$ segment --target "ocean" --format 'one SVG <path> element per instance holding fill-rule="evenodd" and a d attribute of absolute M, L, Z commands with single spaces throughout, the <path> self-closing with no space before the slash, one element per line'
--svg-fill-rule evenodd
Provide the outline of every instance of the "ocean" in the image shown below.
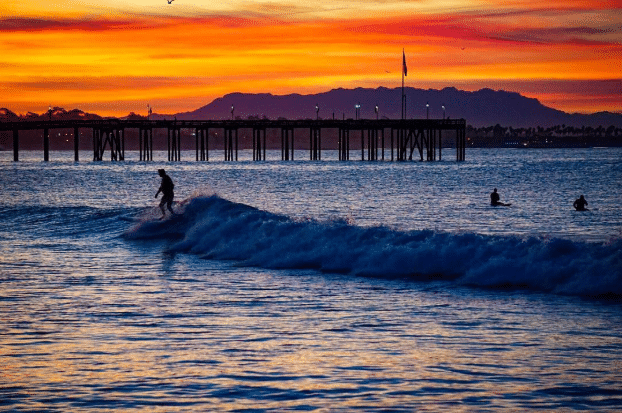
<path fill-rule="evenodd" d="M 22 151 L 17 163 L 10 152 L 0 152 L 0 411 L 75 412 L 238 412 L 315 411 L 319 412 L 504 411 L 621 411 L 622 405 L 622 148 L 584 149 L 467 149 L 466 161 L 457 163 L 452 149 L 445 149 L 443 162 L 339 162 L 336 150 L 323 152 L 321 161 L 309 161 L 307 151 L 297 152 L 294 161 L 280 161 L 280 151 L 268 151 L 267 161 L 252 162 L 252 151 L 241 151 L 239 162 L 224 162 L 217 151 L 210 153 L 211 162 L 194 162 L 194 152 L 182 152 L 182 162 L 166 162 L 166 152 L 154 152 L 154 162 L 140 162 L 134 152 L 123 162 L 91 162 L 87 151 L 75 163 L 71 152 L 52 152 L 47 163 L 41 151 Z M 161 220 L 155 195 L 160 182 L 157 170 L 164 167 L 175 183 L 176 216 Z M 495 187 L 509 207 L 490 207 L 489 194 Z M 575 212 L 571 204 L 580 194 L 587 198 L 589 211 Z"/>

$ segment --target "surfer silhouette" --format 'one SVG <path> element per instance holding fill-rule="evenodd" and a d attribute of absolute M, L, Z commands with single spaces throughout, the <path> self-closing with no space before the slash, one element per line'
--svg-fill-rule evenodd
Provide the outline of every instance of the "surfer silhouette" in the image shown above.
<path fill-rule="evenodd" d="M 583 211 L 587 210 L 586 206 L 588 205 L 588 202 L 585 200 L 584 195 L 580 195 L 580 197 L 574 201 L 573 206 L 577 211 Z"/>
<path fill-rule="evenodd" d="M 490 194 L 491 206 L 508 206 L 512 204 L 508 204 L 500 202 L 500 196 L 497 191 L 497 188 L 494 188 L 493 192 Z"/>
<path fill-rule="evenodd" d="M 164 218 L 166 214 L 165 211 L 165 204 L 173 216 L 175 214 L 172 209 L 172 204 L 174 196 L 174 185 L 171 178 L 166 173 L 164 169 L 158 169 L 158 173 L 162 179 L 160 187 L 155 195 L 155 198 L 157 198 L 161 191 L 163 193 L 159 206 L 162 212 L 162 218 Z"/>

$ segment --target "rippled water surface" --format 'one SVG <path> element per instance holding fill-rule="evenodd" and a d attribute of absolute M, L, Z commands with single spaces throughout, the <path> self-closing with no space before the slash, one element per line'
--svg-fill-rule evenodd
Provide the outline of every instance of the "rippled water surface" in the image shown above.
<path fill-rule="evenodd" d="M 53 153 L 51 163 L 41 163 L 39 153 L 25 153 L 17 164 L 1 153 L 0 246 L 0 410 L 15 411 L 471 411 L 614 411 L 622 408 L 622 307 L 619 302 L 620 260 L 622 151 L 614 149 L 536 151 L 492 150 L 468 151 L 467 162 L 381 163 L 323 161 L 211 163 L 72 162 L 72 153 Z M 205 200 L 210 211 L 194 215 L 192 221 L 153 222 L 158 167 L 165 167 L 176 183 L 176 197 L 181 200 L 216 192 L 223 201 Z M 488 207 L 488 193 L 497 186 L 510 208 Z M 587 197 L 591 211 L 583 215 L 572 211 L 571 203 L 581 193 Z M 447 261 L 456 272 L 442 270 L 430 265 L 431 261 Z M 472 253 L 479 258 L 465 264 Z M 211 221 L 227 223 L 218 228 Z"/>

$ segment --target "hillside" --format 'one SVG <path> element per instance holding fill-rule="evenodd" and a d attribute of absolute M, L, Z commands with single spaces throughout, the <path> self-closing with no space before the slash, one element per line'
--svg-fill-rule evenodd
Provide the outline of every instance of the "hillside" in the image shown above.
<path fill-rule="evenodd" d="M 430 104 L 429 113 L 430 118 L 441 118 L 443 114 L 442 105 L 446 106 L 446 116 L 453 118 L 464 118 L 471 126 L 478 127 L 498 124 L 515 127 L 547 127 L 557 125 L 598 127 L 599 125 L 622 127 L 622 114 L 604 112 L 592 114 L 570 114 L 542 105 L 537 99 L 527 98 L 517 93 L 487 89 L 482 89 L 474 92 L 462 91 L 455 88 L 445 88 L 441 90 L 405 88 L 408 117 L 426 118 L 426 103 Z M 253 116 L 275 119 L 281 117 L 291 119 L 316 118 L 316 104 L 320 107 L 319 116 L 323 118 L 355 118 L 355 104 L 361 103 L 361 118 L 376 118 L 375 106 L 379 106 L 379 117 L 399 118 L 401 114 L 400 102 L 401 88 L 390 89 L 381 87 L 376 89 L 336 89 L 322 93 L 310 95 L 291 94 L 285 95 L 232 93 L 216 99 L 207 105 L 191 112 L 155 116 L 170 118 L 174 116 L 181 120 L 202 119 L 225 119 L 231 117 L 231 106 L 234 105 L 234 115 L 243 119 Z"/>

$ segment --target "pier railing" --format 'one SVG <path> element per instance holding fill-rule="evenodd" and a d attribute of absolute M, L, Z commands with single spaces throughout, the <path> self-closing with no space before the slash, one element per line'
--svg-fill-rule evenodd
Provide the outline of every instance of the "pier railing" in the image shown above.
<path fill-rule="evenodd" d="M 295 131 L 309 131 L 309 160 L 321 160 L 322 144 L 322 130 L 331 129 L 338 131 L 338 142 L 339 160 L 345 161 L 350 159 L 350 141 L 360 134 L 361 160 L 385 160 L 385 150 L 390 150 L 390 161 L 413 160 L 413 155 L 418 154 L 420 160 L 434 161 L 442 157 L 442 131 L 455 131 L 456 161 L 465 160 L 466 134 L 466 121 L 462 119 L 382 119 L 338 120 L 334 119 L 278 120 L 138 120 L 106 119 L 102 120 L 64 120 L 0 122 L 0 131 L 12 131 L 14 160 L 19 161 L 19 131 L 43 130 L 43 149 L 44 161 L 49 161 L 50 129 L 73 129 L 74 160 L 79 161 L 80 129 L 92 129 L 93 161 L 101 161 L 108 150 L 112 161 L 124 161 L 125 155 L 126 129 L 138 130 L 140 160 L 149 161 L 153 159 L 153 130 L 164 128 L 167 132 L 168 161 L 179 161 L 181 157 L 181 129 L 194 130 L 196 161 L 209 161 L 209 130 L 221 130 L 224 147 L 224 161 L 234 161 L 238 159 L 239 142 L 238 135 L 239 129 L 249 129 L 253 131 L 252 147 L 254 160 L 265 160 L 266 146 L 266 129 L 277 129 L 281 130 L 281 160 L 294 160 Z"/>

